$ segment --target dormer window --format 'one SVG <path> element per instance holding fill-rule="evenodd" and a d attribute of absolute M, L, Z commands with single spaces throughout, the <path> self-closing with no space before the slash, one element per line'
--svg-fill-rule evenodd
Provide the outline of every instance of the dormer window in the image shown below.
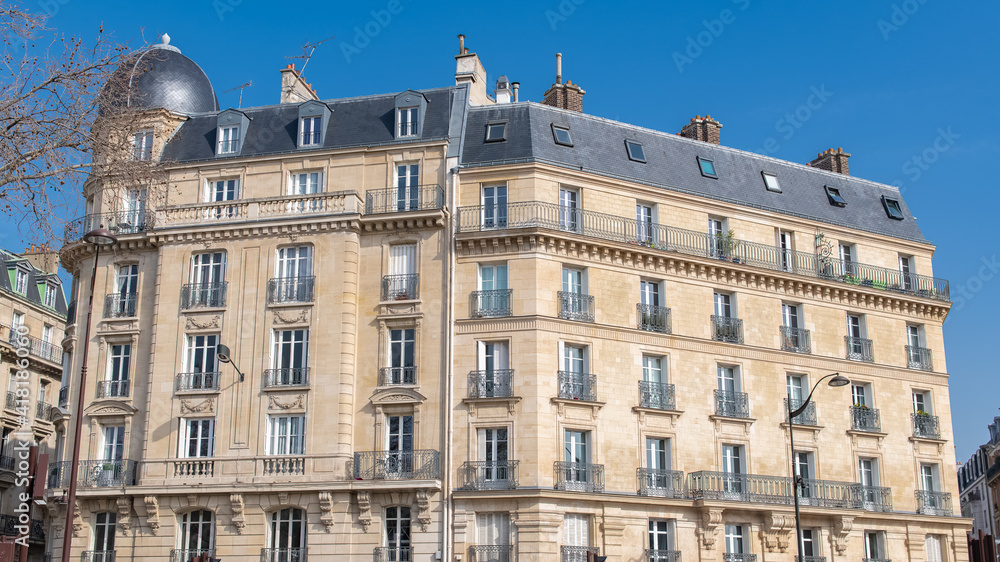
<path fill-rule="evenodd" d="M 153 130 L 146 130 L 135 133 L 132 138 L 133 160 L 146 161 L 151 160 L 152 154 Z"/>
<path fill-rule="evenodd" d="M 904 216 L 899 201 L 895 199 L 886 198 L 885 196 L 882 196 L 882 203 L 889 218 L 897 220 L 903 220 Z"/>
<path fill-rule="evenodd" d="M 841 195 L 839 189 L 829 186 L 825 186 L 825 190 L 829 200 L 830 204 L 835 206 L 842 207 L 846 206 L 846 201 Z"/>
<path fill-rule="evenodd" d="M 240 133 L 240 126 L 224 126 L 219 128 L 219 139 L 218 154 L 234 154 L 239 151 Z"/>
<path fill-rule="evenodd" d="M 637 142 L 629 140 L 625 141 L 628 158 L 633 161 L 645 163 L 646 159 L 644 153 L 643 145 Z"/>
<path fill-rule="evenodd" d="M 56 286 L 50 283 L 46 283 L 44 286 L 43 305 L 50 308 L 55 308 L 56 304 Z"/>
<path fill-rule="evenodd" d="M 395 139 L 421 137 L 425 123 L 428 100 L 424 94 L 413 90 L 408 90 L 396 95 L 394 104 L 395 110 Z"/>
<path fill-rule="evenodd" d="M 419 107 L 407 107 L 397 109 L 397 137 L 403 137 L 418 136 Z"/>
<path fill-rule="evenodd" d="M 321 144 L 321 117 L 305 117 L 300 120 L 300 146 L 316 146 Z"/>
<path fill-rule="evenodd" d="M 250 118 L 240 110 L 229 109 L 219 114 L 217 122 L 217 145 L 216 156 L 222 156 L 239 154 L 243 147 L 243 141 L 246 137 L 250 122 Z"/>
<path fill-rule="evenodd" d="M 324 142 L 324 134 L 327 129 L 332 112 L 326 104 L 315 100 L 310 100 L 298 105 L 298 148 L 315 147 L 322 146 Z"/>
<path fill-rule="evenodd" d="M 27 288 L 28 274 L 25 270 L 19 267 L 15 267 L 11 269 L 11 282 L 15 292 L 22 295 L 26 295 Z"/>

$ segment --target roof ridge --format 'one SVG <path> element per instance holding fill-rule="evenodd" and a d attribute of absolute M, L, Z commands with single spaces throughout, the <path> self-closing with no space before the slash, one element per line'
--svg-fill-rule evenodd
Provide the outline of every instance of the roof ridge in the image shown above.
<path fill-rule="evenodd" d="M 427 89 L 414 89 L 408 88 L 399 92 L 368 95 L 355 96 L 344 98 L 333 98 L 313 100 L 306 101 L 317 101 L 321 103 L 339 103 L 390 98 L 394 98 L 402 92 L 409 91 L 415 91 L 419 93 L 447 91 L 454 90 L 460 86 L 450 86 Z M 204 117 L 217 115 L 230 109 L 245 112 L 252 112 L 263 111 L 278 108 L 289 108 L 296 107 L 306 102 L 295 103 L 273 104 L 249 107 L 245 108 L 230 108 L 221 109 L 216 112 L 209 112 L 196 114 L 192 114 L 191 117 Z"/>

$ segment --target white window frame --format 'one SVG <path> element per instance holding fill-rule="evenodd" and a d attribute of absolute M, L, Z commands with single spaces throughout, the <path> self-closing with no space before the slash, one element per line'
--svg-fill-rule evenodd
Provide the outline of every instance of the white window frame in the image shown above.
<path fill-rule="evenodd" d="M 852 405 L 863 405 L 873 409 L 874 406 L 874 401 L 873 388 L 871 383 L 856 383 L 852 382 Z M 865 402 L 860 402 L 858 398 L 863 398 Z"/>
<path fill-rule="evenodd" d="M 240 125 L 226 125 L 218 127 L 218 149 L 217 154 L 235 154 L 239 152 L 241 140 L 240 137 L 241 129 Z"/>
<path fill-rule="evenodd" d="M 322 116 L 302 116 L 299 121 L 299 147 L 318 146 L 322 144 Z"/>
<path fill-rule="evenodd" d="M 212 286 L 220 285 L 226 281 L 226 269 L 227 253 L 223 251 L 195 253 L 192 257 L 192 261 L 190 281 L 193 284 L 213 285 Z"/>
<path fill-rule="evenodd" d="M 320 194 L 324 192 L 323 171 L 319 170 L 300 170 L 302 171 L 289 172 L 289 182 L 287 190 L 287 194 L 291 196 Z"/>
<path fill-rule="evenodd" d="M 212 511 L 204 509 L 197 509 L 180 515 L 179 527 L 180 532 L 178 537 L 179 541 L 178 548 L 187 551 L 189 556 L 193 556 L 197 553 L 203 553 L 207 550 L 215 550 L 215 528 L 216 524 L 215 515 Z M 207 520 L 203 514 L 208 514 Z M 197 513 L 197 521 L 195 516 Z"/>
<path fill-rule="evenodd" d="M 310 330 L 306 328 L 292 328 L 288 329 L 272 329 L 272 340 L 271 369 L 306 369 L 309 365 L 309 350 Z M 301 350 L 299 354 L 295 353 L 297 347 Z M 298 354 L 299 360 L 295 360 Z"/>
<path fill-rule="evenodd" d="M 210 334 L 187 334 L 185 338 L 184 368 L 186 373 L 218 373 L 220 370 L 219 361 L 216 355 L 216 349 L 221 339 L 220 334 L 216 333 Z M 196 363 L 196 358 L 200 355 L 200 370 Z M 197 340 L 203 338 L 203 342 L 200 346 Z"/>
<path fill-rule="evenodd" d="M 508 222 L 508 187 L 506 183 L 501 183 L 497 184 L 484 184 L 481 188 L 481 206 L 482 210 L 481 223 L 484 229 L 500 229 L 507 228 Z"/>
<path fill-rule="evenodd" d="M 125 382 L 130 380 L 130 373 L 132 361 L 132 347 L 131 343 L 109 343 L 108 347 L 107 366 L 105 382 L 115 381 Z"/>
<path fill-rule="evenodd" d="M 791 328 L 801 328 L 802 321 L 800 321 L 801 313 L 801 305 L 782 302 L 782 325 Z"/>
<path fill-rule="evenodd" d="M 306 450 L 306 418 L 304 414 L 268 415 L 266 430 L 266 454 L 275 456 L 286 455 L 304 455 Z"/>
<path fill-rule="evenodd" d="M 142 161 L 150 161 L 152 158 L 153 144 L 153 136 L 154 132 L 151 128 L 133 133 L 132 138 L 132 156 L 133 160 Z"/>
<path fill-rule="evenodd" d="M 638 243 L 643 244 L 652 244 L 656 243 L 657 233 L 654 225 L 658 224 L 658 211 L 657 204 L 640 201 L 636 201 L 636 238 Z"/>
<path fill-rule="evenodd" d="M 419 106 L 413 106 L 411 107 L 402 107 L 398 108 L 396 113 L 397 133 L 397 138 L 414 137 L 418 135 Z"/>
<path fill-rule="evenodd" d="M 739 318 L 737 308 L 737 301 L 736 294 L 722 291 L 714 291 L 713 296 L 713 307 L 714 315 L 726 318 Z"/>
<path fill-rule="evenodd" d="M 307 515 L 305 510 L 298 508 L 285 508 L 270 512 L 267 518 L 268 523 L 267 530 L 267 543 L 271 549 L 305 549 L 307 544 L 308 528 Z M 298 537 L 292 532 L 298 528 Z M 299 558 L 289 555 L 288 560 Z M 280 540 L 283 536 L 287 540 Z"/>
<path fill-rule="evenodd" d="M 43 301 L 43 305 L 50 308 L 54 308 L 56 304 L 56 286 L 51 283 L 46 282 L 44 289 Z"/>
<path fill-rule="evenodd" d="M 515 544 L 514 535 L 515 531 L 513 525 L 511 525 L 509 512 L 481 512 L 476 514 L 476 526 L 477 530 L 476 539 L 476 546 L 494 546 L 507 547 Z"/>
<path fill-rule="evenodd" d="M 28 278 L 28 273 L 19 267 L 15 268 L 14 290 L 17 294 L 26 295 Z"/>
<path fill-rule="evenodd" d="M 178 458 L 214 458 L 214 441 L 216 422 L 215 418 L 180 418 L 178 449 Z M 204 440 L 207 445 L 207 454 L 202 454 L 201 444 Z M 195 454 L 190 454 L 192 444 L 196 444 Z"/>
<path fill-rule="evenodd" d="M 240 178 L 211 179 L 206 182 L 205 203 L 219 203 L 240 200 Z"/>
<path fill-rule="evenodd" d="M 561 530 L 561 545 L 565 546 L 590 547 L 590 515 L 578 513 L 565 513 L 563 524 Z"/>
<path fill-rule="evenodd" d="M 931 391 L 927 390 L 913 390 L 911 394 L 913 401 L 913 412 L 922 411 L 928 414 L 933 414 L 933 408 L 931 396 L 932 396 Z"/>
<path fill-rule="evenodd" d="M 307 244 L 305 245 L 279 247 L 276 251 L 275 272 L 275 277 L 281 279 L 296 279 L 302 277 L 308 277 L 313 275 L 313 263 L 314 253 L 312 245 Z"/>
<path fill-rule="evenodd" d="M 736 525 L 728 524 L 725 527 L 725 554 L 743 554 L 748 553 L 748 541 L 744 532 L 743 525 L 739 524 Z"/>

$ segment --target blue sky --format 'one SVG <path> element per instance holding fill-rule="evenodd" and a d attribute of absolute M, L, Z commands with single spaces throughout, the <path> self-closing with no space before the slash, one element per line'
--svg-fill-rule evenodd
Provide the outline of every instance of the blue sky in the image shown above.
<path fill-rule="evenodd" d="M 317 49 L 305 73 L 323 99 L 451 85 L 460 32 L 467 35 L 467 46 L 482 58 L 491 85 L 501 73 L 521 83 L 521 98 L 538 102 L 555 77 L 554 53 L 564 54 L 564 77 L 584 87 L 586 113 L 675 133 L 693 116 L 710 114 L 723 123 L 722 144 L 804 163 L 826 148 L 841 147 L 851 154 L 851 175 L 900 186 L 926 237 L 937 245 L 934 274 L 951 280 L 955 304 L 945 326 L 957 459 L 963 462 L 988 436 L 984 426 L 1000 413 L 1000 378 L 991 361 L 1000 333 L 992 324 L 1000 315 L 1000 259 L 991 211 L 1000 201 L 992 165 L 1000 156 L 996 94 L 1000 80 L 1000 43 L 994 24 L 1000 17 L 1000 3 L 949 3 L 942 0 L 847 0 L 837 3 L 737 0 L 652 2 L 581 0 L 508 1 L 501 3 L 376 0 L 281 5 L 257 0 L 212 0 L 159 2 L 59 0 L 30 0 L 26 8 L 54 13 L 48 24 L 60 32 L 92 38 L 101 24 L 121 41 L 137 45 L 169 32 L 173 44 L 206 69 L 224 107 L 237 106 L 239 91 L 224 92 L 250 80 L 254 85 L 244 90 L 244 107 L 278 102 L 280 70 L 306 43 L 336 37 Z M 10 222 L 0 229 L 0 244 L 17 251 L 26 239 Z"/>

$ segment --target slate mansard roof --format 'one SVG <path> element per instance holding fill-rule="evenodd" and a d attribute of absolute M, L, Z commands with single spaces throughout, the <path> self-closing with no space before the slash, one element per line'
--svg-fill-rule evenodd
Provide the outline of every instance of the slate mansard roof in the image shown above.
<path fill-rule="evenodd" d="M 42 295 L 38 288 L 38 284 L 48 280 L 56 285 L 56 300 L 54 310 L 55 314 L 66 317 L 67 313 L 67 304 L 61 282 L 58 276 L 54 274 L 47 274 L 43 271 L 36 268 L 25 259 L 17 256 L 4 250 L 0 249 L 0 269 L 3 273 L 0 277 L 0 290 L 9 297 L 30 302 L 42 308 L 48 308 L 43 305 Z M 15 292 L 8 273 L 10 269 L 17 266 L 24 269 L 28 272 L 26 295 Z"/>
<path fill-rule="evenodd" d="M 530 161 L 546 163 L 769 211 L 923 243 L 927 242 L 897 189 L 890 186 L 734 149 L 530 102 L 469 109 L 461 163 L 463 167 Z M 506 141 L 484 142 L 487 123 L 506 120 Z M 642 143 L 646 163 L 629 160 L 624 143 L 626 139 Z M 899 201 L 904 220 L 889 219 L 882 203 L 882 196 Z M 573 147 L 554 143 L 552 124 L 570 129 Z M 714 160 L 718 180 L 702 176 L 697 157 Z M 776 174 L 782 191 L 778 193 L 765 189 L 761 171 Z M 824 186 L 837 188 L 847 204 L 842 207 L 831 205 Z"/>

